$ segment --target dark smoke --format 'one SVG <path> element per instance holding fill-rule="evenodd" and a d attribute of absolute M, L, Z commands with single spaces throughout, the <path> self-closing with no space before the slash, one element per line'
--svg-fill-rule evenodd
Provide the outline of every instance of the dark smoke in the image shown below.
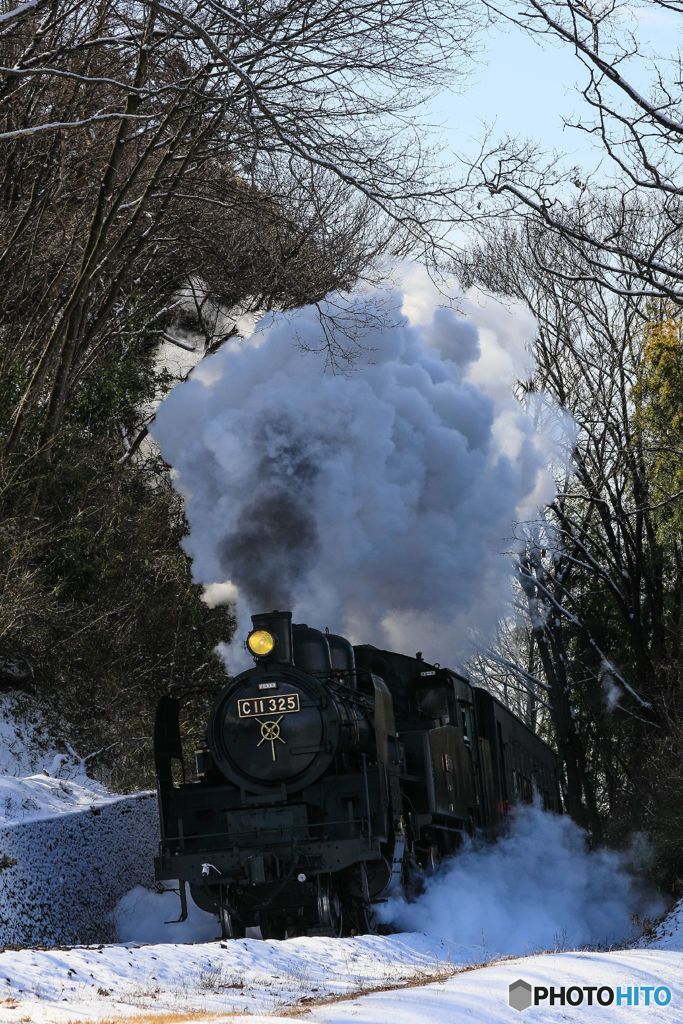
<path fill-rule="evenodd" d="M 289 416 L 282 414 L 276 417 L 268 416 L 258 424 L 251 442 L 254 455 L 260 457 L 254 460 L 251 478 L 246 481 L 247 494 L 241 496 L 240 511 L 235 525 L 218 544 L 218 555 L 222 572 L 236 584 L 254 608 L 291 607 L 297 584 L 310 570 L 316 559 L 319 545 L 317 528 L 311 498 L 319 467 L 302 438 L 298 437 L 296 425 Z"/>
<path fill-rule="evenodd" d="M 232 579 L 244 594 L 254 610 L 263 610 L 276 607 L 288 608 L 292 606 L 294 589 L 299 582 L 310 570 L 315 560 L 319 543 L 316 525 L 310 510 L 303 502 L 305 491 L 290 493 L 279 487 L 273 490 L 262 488 L 241 510 L 235 530 L 229 534 L 219 543 L 218 550 L 221 568 L 226 577 Z"/>

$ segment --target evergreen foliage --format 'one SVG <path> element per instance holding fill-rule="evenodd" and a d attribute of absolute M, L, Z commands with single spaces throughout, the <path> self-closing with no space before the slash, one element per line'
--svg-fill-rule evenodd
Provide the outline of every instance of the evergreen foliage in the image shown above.
<path fill-rule="evenodd" d="M 658 534 L 662 543 L 680 547 L 683 540 L 683 422 L 683 334 L 680 314 L 666 313 L 647 325 L 639 376 L 634 389 L 634 399 L 637 404 L 637 424 L 642 436 L 642 443 L 649 462 L 652 494 L 658 526 Z"/>

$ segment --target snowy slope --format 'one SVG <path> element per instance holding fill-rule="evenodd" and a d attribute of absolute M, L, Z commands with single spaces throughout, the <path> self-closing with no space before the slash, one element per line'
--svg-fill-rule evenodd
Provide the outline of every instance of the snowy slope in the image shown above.
<path fill-rule="evenodd" d="M 15 1021 L 28 1014 L 32 1021 L 53 1024 L 80 1019 L 101 1019 L 145 1008 L 156 1010 L 195 1010 L 267 1013 L 322 996 L 350 994 L 364 988 L 392 985 L 417 978 L 427 979 L 451 971 L 457 958 L 476 959 L 472 951 L 454 950 L 448 944 L 420 935 L 401 935 L 388 937 L 368 936 L 355 939 L 299 938 L 280 942 L 255 939 L 187 945 L 111 946 L 65 950 L 25 950 L 0 952 L 0 1021 Z M 16 1009 L 3 1011 L 3 999 L 18 1002 Z"/>
<path fill-rule="evenodd" d="M 508 1006 L 508 985 L 521 978 L 535 985 L 668 985 L 673 993 L 670 1005 L 663 1008 L 635 1007 L 623 1008 L 628 1021 L 683 1021 L 683 957 L 677 952 L 652 948 L 605 952 L 569 952 L 510 959 L 487 966 L 477 966 L 477 949 L 460 949 L 423 935 L 407 934 L 388 937 L 370 936 L 342 940 L 310 938 L 263 942 L 255 939 L 190 945 L 110 946 L 69 950 L 0 952 L 0 1023 L 28 1018 L 36 1024 L 59 1024 L 79 1020 L 118 1020 L 142 1011 L 196 1014 L 195 1021 L 232 1019 L 231 1014 L 249 1014 L 252 1024 L 276 1024 L 277 1017 L 297 1008 L 311 1024 L 445 1024 L 523 1021 L 612 1021 L 618 1011 L 613 1007 L 532 1007 L 522 1016 Z M 387 990 L 348 999 L 356 993 L 374 989 Z"/>
<path fill-rule="evenodd" d="M 570 953 L 539 956 L 509 961 L 477 970 L 462 972 L 445 982 L 398 991 L 385 992 L 318 1008 L 303 1019 L 318 1024 L 426 1024 L 456 1024 L 465 1020 L 470 1024 L 499 1024 L 513 1022 L 560 1022 L 564 1023 L 585 1021 L 612 1022 L 622 1014 L 630 1022 L 671 1022 L 683 1020 L 683 964 L 679 955 L 660 952 L 625 951 L 606 953 Z M 508 986 L 521 977 L 533 985 L 554 986 L 591 986 L 668 985 L 672 991 L 671 1003 L 667 1007 L 563 1006 L 534 1005 L 522 1013 L 508 1006 Z"/>
<path fill-rule="evenodd" d="M 54 817 L 58 815 L 100 806 L 119 798 L 109 795 L 104 787 L 87 776 L 84 760 L 64 743 L 57 744 L 51 736 L 39 708 L 24 694 L 0 694 L 0 826 Z"/>
<path fill-rule="evenodd" d="M 152 884 L 152 862 L 158 834 L 156 802 L 153 794 L 111 795 L 104 787 L 87 777 L 84 761 L 64 744 L 55 744 L 39 711 L 25 695 L 3 695 L 0 699 L 0 944 L 53 944 L 62 942 L 105 941 L 114 938 L 112 912 L 118 900 L 134 884 Z"/>
<path fill-rule="evenodd" d="M 102 786 L 94 782 L 88 782 L 84 785 L 61 778 L 54 778 L 44 774 L 20 778 L 9 776 L 0 777 L 0 826 L 6 827 L 36 821 L 55 818 L 61 815 L 93 810 L 121 800 L 120 796 L 108 795 Z"/>
<path fill-rule="evenodd" d="M 46 770 L 52 771 L 52 767 L 68 759 L 63 753 L 58 752 L 40 712 L 26 694 L 14 693 L 2 693 L 0 697 L 0 776 L 27 776 Z"/>
<path fill-rule="evenodd" d="M 661 922 L 655 928 L 652 936 L 642 943 L 647 948 L 683 953 L 683 900 L 681 900 Z"/>

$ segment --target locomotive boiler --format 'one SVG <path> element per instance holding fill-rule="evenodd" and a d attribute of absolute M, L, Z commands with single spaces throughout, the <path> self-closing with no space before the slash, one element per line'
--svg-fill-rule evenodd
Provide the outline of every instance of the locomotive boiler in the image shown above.
<path fill-rule="evenodd" d="M 193 779 L 187 779 L 180 737 L 177 700 L 165 696 L 157 709 L 154 744 L 162 835 L 155 867 L 157 880 L 180 880 L 181 917 L 187 914 L 186 885 L 198 906 L 219 916 L 224 938 L 243 936 L 247 927 L 258 927 L 263 938 L 281 938 L 289 934 L 350 934 L 372 929 L 374 904 L 406 889 L 410 879 L 435 868 L 439 860 L 456 850 L 465 832 L 492 835 L 512 804 L 538 793 L 546 808 L 560 810 L 557 758 L 550 748 L 490 694 L 448 668 L 367 645 L 353 647 L 345 638 L 292 622 L 291 612 L 252 615 L 253 628 L 245 642 L 255 666 L 230 679 L 214 702 L 207 726 L 205 747 L 196 753 Z"/>

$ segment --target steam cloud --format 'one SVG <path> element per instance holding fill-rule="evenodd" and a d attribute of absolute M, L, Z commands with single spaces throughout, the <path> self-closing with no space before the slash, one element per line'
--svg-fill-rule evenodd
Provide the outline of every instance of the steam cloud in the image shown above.
<path fill-rule="evenodd" d="M 536 950 L 610 944 L 636 938 L 642 931 L 642 919 L 653 919 L 665 909 L 662 901 L 646 889 L 631 865 L 642 865 L 647 851 L 635 849 L 623 854 L 603 849 L 588 851 L 583 831 L 568 817 L 550 814 L 533 805 L 520 805 L 514 813 L 508 834 L 494 844 L 479 847 L 468 840 L 460 853 L 447 862 L 427 883 L 424 893 L 412 903 L 397 899 L 379 907 L 381 919 L 405 931 L 425 931 L 468 947 L 480 947 L 486 955 L 525 954 Z"/>
<path fill-rule="evenodd" d="M 291 608 L 297 620 L 409 653 L 422 648 L 430 659 L 457 664 L 466 656 L 471 629 L 489 632 L 505 609 L 510 587 L 509 549 L 514 520 L 529 514 L 554 492 L 547 466 L 553 445 L 511 394 L 510 386 L 524 358 L 521 337 L 529 337 L 533 324 L 499 305 L 463 296 L 468 316 L 438 307 L 424 279 L 413 269 L 392 301 L 407 314 L 365 330 L 363 356 L 350 374 L 326 372 L 322 357 L 305 349 L 319 349 L 325 340 L 316 308 L 267 316 L 249 341 L 225 348 L 202 363 L 188 381 L 176 387 L 160 406 L 153 433 L 185 496 L 190 532 L 185 541 L 195 580 L 206 585 L 213 604 L 218 593 L 239 594 L 238 616 L 243 634 L 249 612 Z M 367 306 L 368 297 L 346 299 L 348 314 Z M 239 656 L 233 650 L 228 665 L 234 670 Z"/>

